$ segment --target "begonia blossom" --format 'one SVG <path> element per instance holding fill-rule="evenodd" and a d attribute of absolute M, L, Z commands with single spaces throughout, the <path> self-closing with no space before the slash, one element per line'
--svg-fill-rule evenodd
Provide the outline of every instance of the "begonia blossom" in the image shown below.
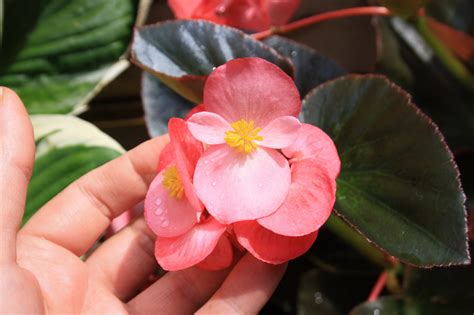
<path fill-rule="evenodd" d="M 260 58 L 244 58 L 233 60 L 218 68 L 210 75 L 204 88 L 204 101 L 201 112 L 197 112 L 188 119 L 189 130 L 196 138 L 209 146 L 197 162 L 194 177 L 196 192 L 210 214 L 222 223 L 231 224 L 237 241 L 257 258 L 268 263 L 278 264 L 299 256 L 308 250 L 316 238 L 318 229 L 328 219 L 335 201 L 335 179 L 339 173 L 340 161 L 334 143 L 323 131 L 316 127 L 300 123 L 297 118 L 301 108 L 299 95 L 292 79 L 276 66 Z"/>
<path fill-rule="evenodd" d="M 204 102 L 193 109 L 184 120 L 174 118 L 169 121 L 170 142 L 163 151 L 158 166 L 158 175 L 152 183 L 145 201 L 145 217 L 150 227 L 157 236 L 155 255 L 160 265 L 167 270 L 176 270 L 194 266 L 212 270 L 222 269 L 230 265 L 233 254 L 233 245 L 246 250 L 262 261 L 274 264 L 282 263 L 304 254 L 312 245 L 317 237 L 319 229 L 330 216 L 335 200 L 336 181 L 340 168 L 340 162 L 336 148 L 330 137 L 317 127 L 300 123 L 297 117 L 301 110 L 301 100 L 293 80 L 277 66 L 259 58 L 242 58 L 230 61 L 214 70 L 207 79 L 204 89 Z"/>
<path fill-rule="evenodd" d="M 278 150 L 289 146 L 296 140 L 301 124 L 297 118 L 301 105 L 299 94 L 291 78 L 275 65 L 258 58 L 244 58 L 233 60 L 217 68 L 207 79 L 204 90 L 204 111 L 195 114 L 188 119 L 188 128 L 195 138 L 210 146 L 198 160 L 194 175 L 194 183 L 198 197 L 204 204 L 208 212 L 219 221 L 227 224 L 245 220 L 253 220 L 267 216 L 275 212 L 285 199 L 291 185 L 291 173 L 288 162 L 284 155 Z"/>
<path fill-rule="evenodd" d="M 181 119 L 173 118 L 169 123 L 170 142 L 161 155 L 158 174 L 151 184 L 145 200 L 145 218 L 149 227 L 157 236 L 155 247 L 155 256 L 159 264 L 166 270 L 178 270 L 193 266 L 207 260 L 204 267 L 208 269 L 221 269 L 227 267 L 232 261 L 232 252 L 229 248 L 230 244 L 225 234 L 226 226 L 204 213 L 202 204 L 197 197 L 192 182 L 192 176 L 197 161 L 203 151 L 203 146 L 190 135 L 185 122 Z M 210 257 L 214 250 L 219 251 L 218 255 Z"/>
<path fill-rule="evenodd" d="M 259 31 L 268 29 L 273 26 L 279 26 L 288 22 L 299 6 L 301 0 L 169 0 L 168 2 L 176 17 L 182 19 L 205 19 L 217 23 L 232 26 L 246 30 Z"/>

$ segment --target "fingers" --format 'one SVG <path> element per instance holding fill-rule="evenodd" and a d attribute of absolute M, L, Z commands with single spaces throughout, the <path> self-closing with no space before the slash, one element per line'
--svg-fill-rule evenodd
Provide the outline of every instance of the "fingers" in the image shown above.
<path fill-rule="evenodd" d="M 13 91 L 7 88 L 0 87 L 0 263 L 16 262 L 16 235 L 20 225 L 24 211 L 27 187 L 32 170 L 34 159 L 35 147 L 32 127 L 27 113 L 21 101 Z"/>
<path fill-rule="evenodd" d="M 218 271 L 207 271 L 197 268 L 192 268 L 181 271 L 168 273 L 128 303 L 128 309 L 131 314 L 192 314 L 202 305 L 206 302 L 219 287 L 227 274 L 230 270 Z"/>
<path fill-rule="evenodd" d="M 73 183 L 35 214 L 21 232 L 39 237 L 45 238 L 72 251 L 77 255 L 82 255 L 88 250 L 109 225 L 111 220 L 144 199 L 149 184 L 157 173 L 155 171 L 160 152 L 168 141 L 167 135 L 148 141 L 122 156 L 87 174 Z"/>
<path fill-rule="evenodd" d="M 86 262 L 89 267 L 91 277 L 102 281 L 109 290 L 122 300 L 126 301 L 135 294 L 137 289 L 141 287 L 148 278 L 158 266 L 154 254 L 154 235 L 147 227 L 142 215 L 141 217 L 109 239 L 96 250 L 89 258 Z"/>
<path fill-rule="evenodd" d="M 249 254 L 246 254 L 234 268 L 220 288 L 204 306 L 198 310 L 198 314 L 257 314 L 266 303 L 273 293 L 282 277 L 286 269 L 287 264 L 277 265 L 272 265 L 261 262 Z"/>

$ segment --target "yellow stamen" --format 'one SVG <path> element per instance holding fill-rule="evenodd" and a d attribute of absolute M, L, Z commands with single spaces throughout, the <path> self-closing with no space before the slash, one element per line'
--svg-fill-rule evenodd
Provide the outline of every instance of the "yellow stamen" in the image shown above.
<path fill-rule="evenodd" d="M 166 169 L 163 175 L 163 179 L 162 184 L 166 191 L 167 190 L 170 196 L 176 198 L 182 198 L 182 197 L 184 193 L 184 188 L 181 181 L 177 168 L 173 166 Z"/>
<path fill-rule="evenodd" d="M 254 127 L 254 121 L 247 122 L 246 120 L 242 119 L 230 124 L 234 130 L 227 131 L 224 139 L 229 146 L 235 149 L 239 152 L 249 154 L 254 151 L 257 147 L 256 141 L 262 141 L 263 137 L 258 135 L 261 129 L 262 128 Z"/>

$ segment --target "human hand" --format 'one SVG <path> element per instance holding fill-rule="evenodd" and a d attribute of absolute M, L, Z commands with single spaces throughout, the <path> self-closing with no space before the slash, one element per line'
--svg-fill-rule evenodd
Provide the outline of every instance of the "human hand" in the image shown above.
<path fill-rule="evenodd" d="M 261 262 L 246 253 L 231 269 L 217 272 L 209 272 L 195 268 L 168 273 L 144 290 L 140 290 L 157 267 L 153 253 L 154 235 L 147 227 L 142 216 L 103 243 L 84 261 L 80 258 L 91 248 L 113 219 L 143 200 L 149 184 L 156 174 L 155 169 L 159 155 L 167 141 L 167 137 L 156 138 L 141 145 L 119 158 L 89 173 L 72 184 L 38 211 L 23 228 L 19 230 L 24 209 L 27 188 L 33 165 L 35 150 L 32 128 L 27 114 L 20 100 L 13 91 L 0 87 L 0 251 L 1 313 L 14 314 L 68 313 L 115 314 L 129 313 L 148 314 L 229 313 L 248 314 L 257 313 L 271 296 L 284 272 L 286 265 L 273 266 Z"/>

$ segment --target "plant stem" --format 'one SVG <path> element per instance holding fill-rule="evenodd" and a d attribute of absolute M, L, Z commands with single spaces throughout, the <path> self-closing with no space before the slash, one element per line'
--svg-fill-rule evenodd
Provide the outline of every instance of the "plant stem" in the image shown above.
<path fill-rule="evenodd" d="M 365 7 L 359 7 L 344 9 L 336 10 L 315 15 L 295 21 L 279 27 L 275 27 L 271 29 L 253 34 L 252 36 L 256 39 L 263 39 L 271 35 L 276 34 L 282 34 L 290 32 L 307 26 L 316 24 L 320 22 L 342 18 L 354 16 L 375 15 L 383 15 L 387 16 L 391 14 L 387 8 L 380 6 L 369 6 Z"/>
<path fill-rule="evenodd" d="M 388 278 L 388 271 L 383 271 L 379 276 L 367 300 L 369 302 L 371 302 L 377 300 L 381 292 L 385 286 Z"/>
<path fill-rule="evenodd" d="M 458 79 L 469 89 L 474 92 L 474 76 L 470 72 L 464 65 L 444 44 L 430 29 L 428 25 L 426 17 L 423 12 L 417 16 L 416 21 L 416 25 L 419 32 L 429 44 L 439 59 L 450 72 Z"/>
<path fill-rule="evenodd" d="M 394 265 L 394 261 L 389 259 L 386 255 L 373 245 L 368 242 L 365 238 L 348 225 L 341 219 L 334 214 L 332 214 L 328 220 L 325 225 L 329 230 L 335 234 L 340 238 L 350 245 L 369 260 L 379 266 L 383 268 L 389 268 Z"/>

